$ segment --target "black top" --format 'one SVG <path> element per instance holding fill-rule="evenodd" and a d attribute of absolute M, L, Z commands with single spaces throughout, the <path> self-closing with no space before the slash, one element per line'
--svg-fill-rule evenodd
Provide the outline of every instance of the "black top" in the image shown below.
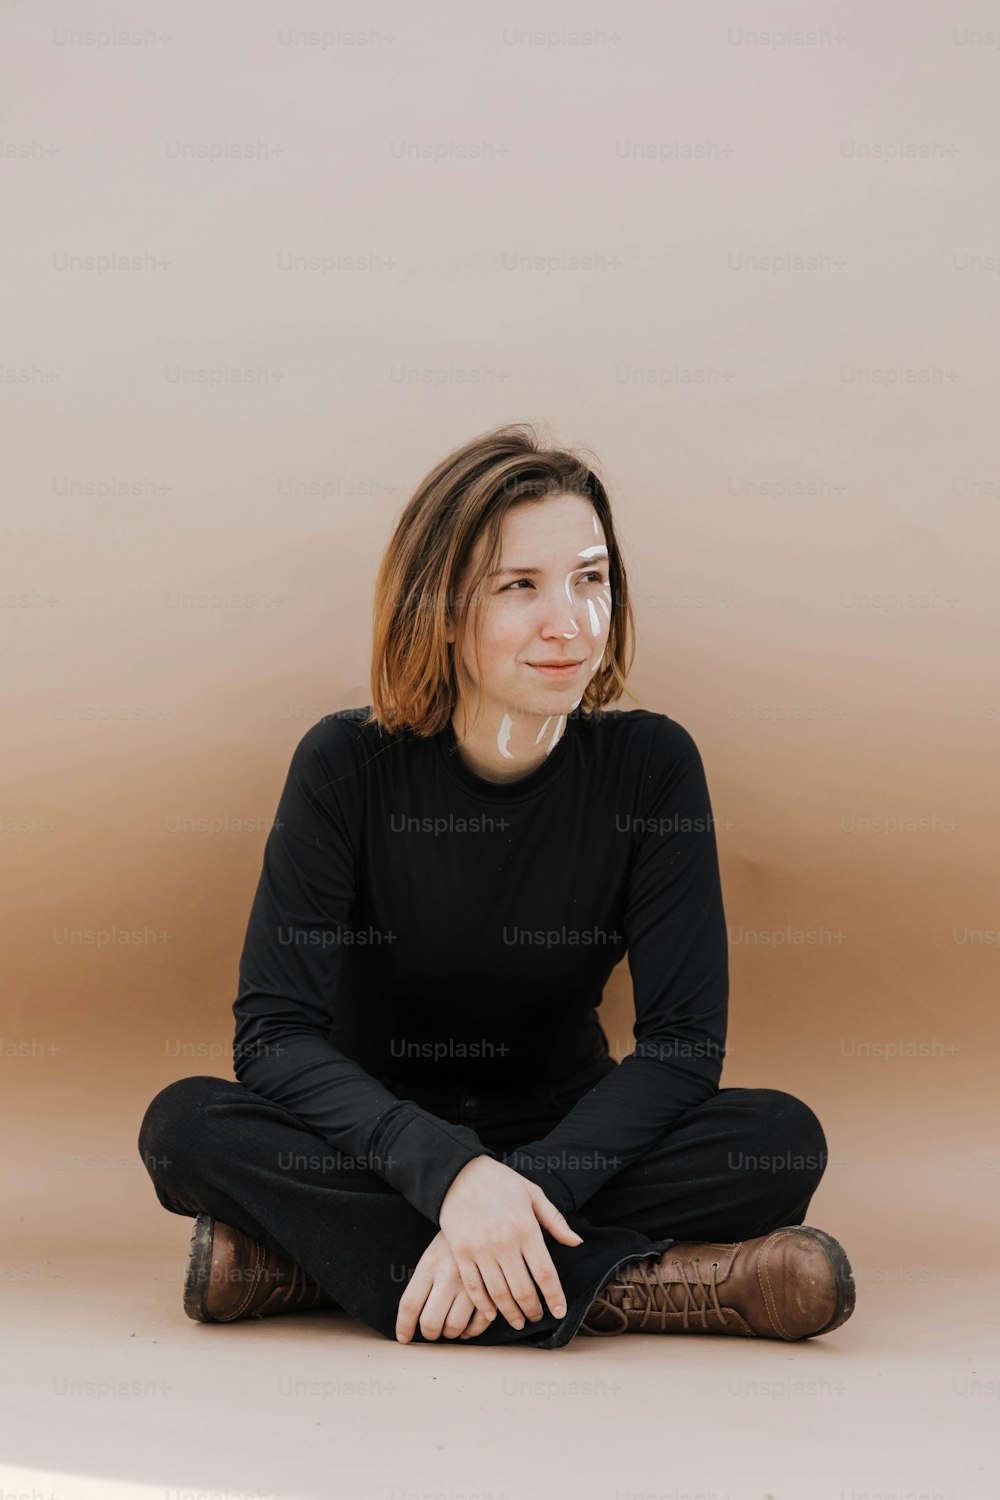
<path fill-rule="evenodd" d="M 503 784 L 482 779 L 462 760 L 451 725 L 430 738 L 363 725 L 367 707 L 332 712 L 308 729 L 296 747 L 269 837 L 240 961 L 234 1046 L 234 1073 L 243 1084 L 284 1106 L 326 1143 L 368 1164 L 435 1223 L 450 1182 L 474 1155 L 491 1154 L 470 1127 L 440 1118 L 417 1101 L 451 1085 L 518 1090 L 543 1083 L 582 1095 L 554 1130 L 502 1160 L 538 1184 L 564 1213 L 579 1209 L 608 1179 L 651 1147 L 677 1116 L 715 1094 L 721 1074 L 728 1010 L 728 949 L 714 825 L 701 756 L 689 731 L 665 715 L 644 709 L 604 712 L 599 721 L 574 709 L 547 759 L 529 775 Z M 636 1049 L 616 1067 L 596 1014 L 608 976 L 626 951 L 634 988 Z"/>

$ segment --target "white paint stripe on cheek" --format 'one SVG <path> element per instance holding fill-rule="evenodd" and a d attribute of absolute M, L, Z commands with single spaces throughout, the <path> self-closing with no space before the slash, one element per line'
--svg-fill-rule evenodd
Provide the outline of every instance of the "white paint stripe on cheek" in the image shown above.
<path fill-rule="evenodd" d="M 572 594 L 570 586 L 570 580 L 572 576 L 572 569 L 566 576 L 564 582 L 564 587 L 566 592 L 567 598 L 572 606 Z M 573 639 L 580 632 L 577 626 L 571 635 L 563 631 L 564 638 L 569 639 Z"/>
<path fill-rule="evenodd" d="M 572 606 L 572 594 L 570 586 L 570 580 L 573 575 L 573 569 L 565 577 L 564 585 L 568 599 Z M 571 634 L 563 632 L 564 639 L 574 639 L 576 635 L 580 633 L 578 625 Z"/>
<path fill-rule="evenodd" d="M 560 715 L 557 721 L 556 728 L 553 733 L 552 738 L 546 750 L 546 756 L 550 753 L 560 737 L 562 724 L 564 726 L 566 715 Z"/>

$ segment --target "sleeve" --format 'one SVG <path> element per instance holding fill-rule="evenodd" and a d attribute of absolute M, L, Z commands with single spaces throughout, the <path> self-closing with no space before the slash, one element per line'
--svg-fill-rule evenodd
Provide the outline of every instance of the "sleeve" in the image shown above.
<path fill-rule="evenodd" d="M 396 1095 L 328 1040 L 341 966 L 340 934 L 350 928 L 357 868 L 351 832 L 358 827 L 357 800 L 361 793 L 355 753 L 347 738 L 353 727 L 331 717 L 312 726 L 296 746 L 264 854 L 240 960 L 238 993 L 232 1007 L 235 1020 L 233 1067 L 238 1082 L 284 1107 L 327 1144 L 353 1157 L 359 1157 L 436 1225 L 443 1199 L 457 1173 L 477 1155 L 495 1156 L 469 1127 L 448 1122 Z"/>
<path fill-rule="evenodd" d="M 728 1017 L 728 941 L 713 819 L 702 760 L 693 738 L 681 725 L 661 715 L 645 774 L 646 795 L 629 876 L 624 929 L 636 1011 L 633 1052 L 586 1094 L 546 1136 L 503 1155 L 503 1162 L 539 1185 L 563 1213 L 579 1210 L 604 1184 L 650 1149 L 677 1117 L 715 1095 L 721 1074 Z"/>

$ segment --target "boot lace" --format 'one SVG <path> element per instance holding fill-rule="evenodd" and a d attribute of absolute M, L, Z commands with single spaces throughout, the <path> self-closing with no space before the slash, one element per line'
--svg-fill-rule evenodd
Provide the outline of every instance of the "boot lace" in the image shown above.
<path fill-rule="evenodd" d="M 669 1263 L 680 1270 L 682 1282 L 665 1282 L 661 1275 L 662 1258 L 653 1256 L 649 1261 L 634 1262 L 640 1280 L 625 1282 L 612 1278 L 593 1301 L 582 1326 L 591 1334 L 621 1334 L 630 1327 L 630 1317 L 642 1304 L 642 1317 L 637 1326 L 641 1332 L 650 1323 L 666 1332 L 668 1315 L 682 1314 L 684 1331 L 688 1329 L 690 1315 L 700 1320 L 701 1328 L 708 1329 L 708 1314 L 717 1317 L 722 1326 L 726 1326 L 725 1316 L 719 1301 L 715 1274 L 719 1266 L 719 1261 L 711 1261 L 707 1275 L 698 1269 L 700 1257 L 692 1257 L 689 1264 L 693 1268 L 694 1282 L 689 1281 L 684 1265 L 678 1258 Z M 613 1328 L 597 1327 L 590 1321 L 598 1309 L 613 1313 L 618 1322 Z M 631 1302 L 628 1310 L 621 1308 L 609 1293 L 613 1289 L 623 1290 Z M 681 1295 L 680 1306 L 673 1299 L 675 1290 Z"/>
<path fill-rule="evenodd" d="M 301 1303 L 308 1297 L 315 1299 L 323 1293 L 323 1287 L 308 1275 L 298 1263 L 291 1262 L 291 1273 L 288 1282 L 276 1289 L 276 1295 L 281 1297 L 286 1303 L 296 1302 Z"/>

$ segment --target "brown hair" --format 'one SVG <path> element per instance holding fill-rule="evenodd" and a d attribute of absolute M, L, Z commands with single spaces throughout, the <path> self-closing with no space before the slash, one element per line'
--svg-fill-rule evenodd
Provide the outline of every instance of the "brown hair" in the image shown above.
<path fill-rule="evenodd" d="M 425 738 L 441 731 L 450 720 L 459 697 L 451 643 L 446 638 L 447 625 L 454 622 L 459 641 L 465 630 L 470 598 L 500 557 L 503 516 L 514 504 L 558 493 L 576 494 L 591 502 L 607 538 L 611 595 L 610 632 L 601 667 L 588 682 L 582 697 L 582 710 L 598 718 L 603 705 L 617 700 L 624 691 L 637 702 L 625 683 L 635 650 L 634 623 L 623 560 L 616 540 L 607 490 L 593 468 L 577 453 L 542 446 L 530 424 L 517 423 L 490 430 L 448 453 L 423 479 L 402 512 L 381 561 L 375 587 L 370 713 L 365 722 L 394 732 L 404 727 Z M 480 534 L 486 534 L 486 551 L 464 599 L 458 599 L 456 588 Z M 480 643 L 478 629 L 474 638 L 477 663 Z"/>

